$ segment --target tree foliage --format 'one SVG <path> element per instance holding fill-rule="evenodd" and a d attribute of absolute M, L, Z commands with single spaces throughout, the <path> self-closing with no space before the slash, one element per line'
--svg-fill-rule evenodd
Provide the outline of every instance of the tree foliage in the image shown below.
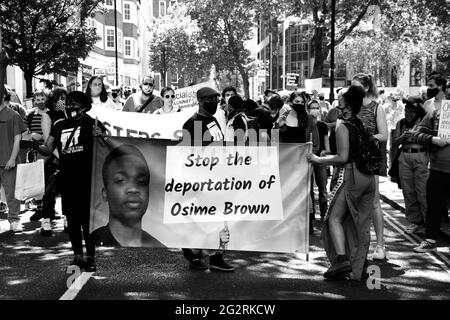
<path fill-rule="evenodd" d="M 63 0 L 59 1 L 49 0 L 2 0 L 0 7 L 0 19 L 4 46 L 11 59 L 11 63 L 20 67 L 24 73 L 27 84 L 27 96 L 32 95 L 32 78 L 37 75 L 41 75 L 56 72 L 63 73 L 71 71 L 77 71 L 79 64 L 78 58 L 85 59 L 98 38 L 94 29 L 86 25 L 85 19 L 94 14 L 99 7 L 99 0 Z"/>
<path fill-rule="evenodd" d="M 170 70 L 179 74 L 184 78 L 185 82 L 194 82 L 197 78 L 201 78 L 205 73 L 209 71 L 211 66 L 204 63 L 202 58 L 205 51 L 204 45 L 199 39 L 199 30 L 195 21 L 190 18 L 186 11 L 186 7 L 181 4 L 174 6 L 168 15 L 158 18 L 152 27 L 151 32 L 151 40 L 149 44 L 149 64 L 151 69 L 156 70 L 161 73 L 165 86 L 166 73 Z"/>

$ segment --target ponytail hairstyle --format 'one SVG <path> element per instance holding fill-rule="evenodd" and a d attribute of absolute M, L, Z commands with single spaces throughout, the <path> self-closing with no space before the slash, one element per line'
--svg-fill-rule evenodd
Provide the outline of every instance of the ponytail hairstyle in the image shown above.
<path fill-rule="evenodd" d="M 354 75 L 352 79 L 352 80 L 357 81 L 362 84 L 362 86 L 366 89 L 368 89 L 366 95 L 366 97 L 374 98 L 378 98 L 378 91 L 373 78 L 372 75 L 363 73 L 359 73 L 355 75 Z"/>

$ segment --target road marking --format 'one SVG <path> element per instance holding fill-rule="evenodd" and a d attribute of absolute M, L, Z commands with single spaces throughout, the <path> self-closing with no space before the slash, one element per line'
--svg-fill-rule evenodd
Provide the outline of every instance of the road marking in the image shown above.
<path fill-rule="evenodd" d="M 428 254 L 442 269 L 448 273 L 450 273 L 449 265 L 450 267 L 450 261 L 441 253 L 437 251 L 433 251 L 435 252 L 429 252 L 425 253 Z M 384 214 L 385 220 L 388 224 L 400 234 L 403 236 L 410 242 L 414 245 L 418 245 L 421 243 L 414 239 L 408 234 L 403 231 L 391 218 L 387 213 L 385 210 L 382 210 Z M 444 262 L 440 261 L 434 254 L 438 255 Z"/>
<path fill-rule="evenodd" d="M 61 300 L 74 300 L 83 287 L 88 281 L 92 276 L 94 272 L 82 272 L 80 276 L 76 278 L 76 279 L 64 294 L 58 299 Z"/>

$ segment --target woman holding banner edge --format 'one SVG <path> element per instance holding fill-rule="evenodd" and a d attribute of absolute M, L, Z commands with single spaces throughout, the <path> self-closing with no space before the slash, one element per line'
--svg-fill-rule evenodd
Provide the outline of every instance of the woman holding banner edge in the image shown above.
<path fill-rule="evenodd" d="M 337 165 L 336 175 L 338 176 L 332 190 L 332 197 L 324 223 L 322 231 L 322 238 L 326 253 L 332 265 L 324 274 L 324 278 L 337 278 L 347 274 L 353 280 L 361 280 L 370 244 L 371 212 L 375 190 L 375 180 L 373 174 L 364 174 L 356 167 L 355 162 L 358 152 L 358 137 L 364 128 L 362 122 L 356 117 L 360 110 L 365 93 L 363 88 L 359 86 L 351 86 L 342 97 L 345 106 L 340 109 L 342 122 L 337 123 L 336 132 L 337 154 L 319 157 L 312 153 L 307 155 L 309 161 L 314 164 L 331 165 Z"/>

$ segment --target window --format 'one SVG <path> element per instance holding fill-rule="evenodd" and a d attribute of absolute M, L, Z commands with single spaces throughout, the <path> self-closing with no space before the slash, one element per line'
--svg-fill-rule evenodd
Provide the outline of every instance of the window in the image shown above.
<path fill-rule="evenodd" d="M 130 3 L 124 3 L 124 20 L 129 21 L 131 20 L 131 8 Z"/>
<path fill-rule="evenodd" d="M 113 5 L 113 0 L 106 0 L 106 6 L 113 6 L 114 4 Z"/>
<path fill-rule="evenodd" d="M 165 16 L 166 14 L 166 2 L 164 1 L 160 1 L 159 17 L 160 16 Z"/>
<path fill-rule="evenodd" d="M 131 40 L 127 39 L 125 41 L 125 56 L 131 56 Z"/>
<path fill-rule="evenodd" d="M 115 35 L 114 28 L 110 27 L 105 27 L 106 31 L 106 49 L 114 49 L 115 47 Z"/>

